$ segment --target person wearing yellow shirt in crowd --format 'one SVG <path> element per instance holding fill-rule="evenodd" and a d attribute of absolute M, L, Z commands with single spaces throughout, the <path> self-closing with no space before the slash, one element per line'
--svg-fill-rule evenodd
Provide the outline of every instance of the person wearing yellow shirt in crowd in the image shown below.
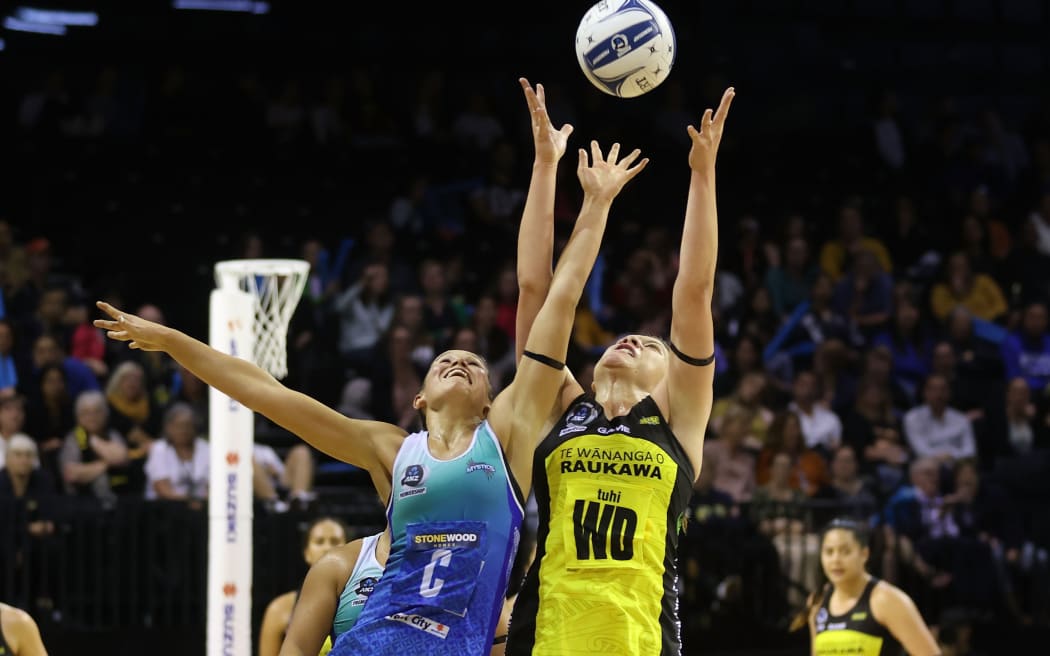
<path fill-rule="evenodd" d="M 985 321 L 996 321 L 1007 312 L 1008 306 L 1002 290 L 992 277 L 983 273 L 974 273 L 969 256 L 962 252 L 955 252 L 946 262 L 944 279 L 932 287 L 930 300 L 932 313 L 937 320 L 944 321 L 957 306 L 962 306 L 974 316 Z"/>
<path fill-rule="evenodd" d="M 833 281 L 838 281 L 848 269 L 851 258 L 858 250 L 865 250 L 874 254 L 885 273 L 892 273 L 892 260 L 886 247 L 880 240 L 865 235 L 862 216 L 858 208 L 850 203 L 846 203 L 840 209 L 838 237 L 827 241 L 822 246 L 819 260 L 821 270 L 830 276 Z"/>

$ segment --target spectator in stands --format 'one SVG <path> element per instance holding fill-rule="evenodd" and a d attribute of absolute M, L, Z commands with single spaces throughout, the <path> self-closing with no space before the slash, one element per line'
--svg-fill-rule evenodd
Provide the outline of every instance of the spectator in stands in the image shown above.
<path fill-rule="evenodd" d="M 151 448 L 161 431 L 163 409 L 150 396 L 146 387 L 145 372 L 141 365 L 134 361 L 129 360 L 117 365 L 106 384 L 106 396 L 109 406 L 109 425 L 127 440 L 130 465 L 136 471 L 141 470 Z"/>
<path fill-rule="evenodd" d="M 283 512 L 292 504 L 304 509 L 317 497 L 313 489 L 314 479 L 314 462 L 312 452 L 306 444 L 298 443 L 291 447 L 283 460 L 272 446 L 257 442 L 253 446 L 253 489 L 255 497 L 263 502 L 265 507 L 276 512 Z"/>
<path fill-rule="evenodd" d="M 908 411 L 903 418 L 904 433 L 912 451 L 920 458 L 932 458 L 944 466 L 952 468 L 958 460 L 976 457 L 976 444 L 970 420 L 961 412 L 950 405 L 950 388 L 946 378 L 938 374 L 930 374 L 923 387 L 924 403 Z"/>
<path fill-rule="evenodd" d="M 67 306 L 63 320 L 69 334 L 69 352 L 70 356 L 82 362 L 90 368 L 100 380 L 105 378 L 109 372 L 109 367 L 105 360 L 106 345 L 102 333 L 92 325 L 89 314 L 89 308 L 84 298 L 72 298 Z"/>
<path fill-rule="evenodd" d="M 56 494 L 54 481 L 39 465 L 38 451 L 35 441 L 23 435 L 17 435 L 6 444 L 5 465 L 0 468 L 0 500 L 11 499 L 22 499 L 28 534 L 34 537 L 42 537 L 54 533 L 54 523 L 52 519 L 55 509 Z"/>
<path fill-rule="evenodd" d="M 874 337 L 873 344 L 887 347 L 893 355 L 892 375 L 896 384 L 905 391 L 913 404 L 918 398 L 918 389 L 929 373 L 933 342 L 922 323 L 920 309 L 907 295 L 896 295 L 891 325 Z"/>
<path fill-rule="evenodd" d="M 756 486 L 756 459 L 752 451 L 745 446 L 753 422 L 752 415 L 745 411 L 734 411 L 724 416 L 716 439 L 706 439 L 704 445 L 704 468 L 712 468 L 712 485 L 730 495 L 736 503 L 741 503 L 749 501 Z"/>
<path fill-rule="evenodd" d="M 823 405 L 823 398 L 816 375 L 811 371 L 802 371 L 796 375 L 792 391 L 792 399 L 787 408 L 796 415 L 800 422 L 806 448 L 815 450 L 825 458 L 842 442 L 842 424 L 837 414 Z"/>
<path fill-rule="evenodd" d="M 765 285 L 770 294 L 773 312 L 782 321 L 788 318 L 798 304 L 806 300 L 816 279 L 818 268 L 810 261 L 809 242 L 800 236 L 789 239 L 784 246 L 783 263 L 768 267 L 765 279 Z"/>
<path fill-rule="evenodd" d="M 993 278 L 987 274 L 974 272 L 968 255 L 964 252 L 959 251 L 952 254 L 946 261 L 942 279 L 933 285 L 930 296 L 930 305 L 933 316 L 940 321 L 945 321 L 952 310 L 961 305 L 976 317 L 991 322 L 1002 319 L 1008 310 L 1006 300 L 1002 290 Z"/>
<path fill-rule="evenodd" d="M 905 469 L 910 455 L 902 435 L 901 423 L 893 411 L 886 385 L 871 377 L 864 377 L 858 384 L 854 404 L 846 413 L 843 424 L 845 443 L 851 446 L 860 459 L 860 472 L 872 478 L 881 496 L 892 492 L 905 478 Z"/>
<path fill-rule="evenodd" d="M 210 473 L 209 466 L 210 444 L 200 436 L 199 420 L 190 404 L 175 401 L 164 414 L 162 439 L 157 440 L 150 451 L 145 466 L 145 499 L 180 500 L 198 503 L 208 498 Z"/>
<path fill-rule="evenodd" d="M 117 495 L 141 493 L 141 487 L 134 489 L 128 464 L 128 450 L 123 436 L 109 426 L 108 405 L 105 397 L 99 390 L 83 392 L 75 401 L 76 427 L 67 435 L 59 457 L 59 461 L 67 493 L 82 496 L 94 497 L 105 503 L 114 502 Z"/>
<path fill-rule="evenodd" d="M 954 357 L 949 360 L 941 361 L 944 355 L 935 349 L 933 370 L 944 367 L 949 375 L 949 382 L 952 388 L 954 405 L 973 419 L 980 415 L 989 399 L 1000 397 L 1005 378 L 1001 350 L 994 342 L 995 335 L 978 334 L 978 327 L 983 325 L 964 308 L 958 307 L 949 314 L 944 339 L 951 347 Z"/>
<path fill-rule="evenodd" d="M 978 439 L 979 462 L 983 470 L 992 470 L 999 458 L 1026 457 L 1038 450 L 1050 450 L 1050 426 L 1044 421 L 1039 421 L 1038 409 L 1027 381 L 1021 377 L 1015 377 L 1006 385 L 1005 402 L 975 424 L 975 433 Z"/>
<path fill-rule="evenodd" d="M 774 418 L 769 428 L 764 446 L 759 453 L 756 466 L 756 481 L 758 485 L 765 485 L 770 482 L 773 475 L 774 462 L 779 455 L 787 455 L 788 469 L 786 483 L 791 489 L 799 492 L 803 498 L 813 495 L 828 482 L 827 462 L 821 453 L 808 445 L 804 439 L 801 420 L 796 413 L 789 411 L 781 411 Z"/>
<path fill-rule="evenodd" d="M 53 364 L 61 366 L 65 373 L 67 388 L 71 398 L 77 398 L 82 392 L 92 390 L 100 390 L 100 384 L 94 373 L 88 366 L 76 359 L 66 355 L 57 337 L 49 334 L 43 334 L 36 338 L 33 344 L 32 352 L 33 378 L 38 378 L 42 370 L 46 365 Z M 27 380 L 26 385 L 32 385 L 33 380 Z"/>
<path fill-rule="evenodd" d="M 846 201 L 839 207 L 838 233 L 836 237 L 825 242 L 822 246 L 820 254 L 820 266 L 823 272 L 836 282 L 843 276 L 849 267 L 849 263 L 863 250 L 874 254 L 878 264 L 882 271 L 888 274 L 893 272 L 892 260 L 884 244 L 878 239 L 866 234 L 860 209 L 856 201 Z"/>
<path fill-rule="evenodd" d="M 763 395 L 766 388 L 766 375 L 754 371 L 742 377 L 736 388 L 730 396 L 716 400 L 713 405 L 709 425 L 711 430 L 721 434 L 724 419 L 732 414 L 745 414 L 752 420 L 747 432 L 745 445 L 755 450 L 760 449 L 765 442 L 767 432 L 774 415 L 764 402 Z"/>
<path fill-rule="evenodd" d="M 753 373 L 763 374 L 762 353 L 762 345 L 753 337 L 749 335 L 741 335 L 730 351 L 728 368 L 724 372 L 716 376 L 715 387 L 715 398 L 722 398 L 732 393 L 739 385 L 742 379 L 747 375 Z"/>
<path fill-rule="evenodd" d="M 24 399 L 20 396 L 0 397 L 0 468 L 4 467 L 4 456 L 7 446 L 15 436 L 24 436 L 22 429 L 24 425 L 25 416 Z"/>
<path fill-rule="evenodd" d="M 0 397 L 12 396 L 18 392 L 20 375 L 23 365 L 16 356 L 14 326 L 8 318 L 0 318 Z"/>
<path fill-rule="evenodd" d="M 1001 346 L 1006 378 L 1023 377 L 1034 394 L 1044 393 L 1050 386 L 1050 331 L 1048 331 L 1048 310 L 1046 302 L 1036 301 L 1026 305 L 1023 312 L 1020 328 L 1006 337 Z"/>
<path fill-rule="evenodd" d="M 145 386 L 152 403 L 157 406 L 163 407 L 170 403 L 177 386 L 177 364 L 168 354 L 157 352 L 119 350 L 112 354 L 117 362 L 128 360 L 136 362 L 141 366 L 145 376 Z M 162 325 L 166 325 L 165 316 L 161 309 L 155 304 L 148 303 L 143 305 L 137 310 L 137 314 L 149 320 Z"/>
<path fill-rule="evenodd" d="M 372 263 L 365 267 L 360 280 L 332 300 L 332 308 L 339 318 L 339 333 L 338 348 L 346 366 L 362 375 L 369 375 L 376 370 L 375 358 L 379 357 L 377 346 L 386 334 L 394 318 L 394 302 L 390 292 L 388 270 L 384 263 Z"/>
<path fill-rule="evenodd" d="M 854 254 L 851 265 L 836 283 L 833 293 L 832 306 L 839 315 L 846 317 L 850 326 L 864 337 L 865 341 L 869 341 L 887 326 L 892 311 L 893 297 L 893 284 L 891 276 L 881 268 L 876 255 L 869 250 L 861 249 Z"/>
<path fill-rule="evenodd" d="M 819 540 L 817 534 L 807 527 L 806 496 L 793 480 L 794 469 L 791 455 L 784 450 L 774 455 L 770 464 L 768 481 L 756 489 L 750 503 L 750 520 L 757 525 L 759 532 L 771 540 L 779 553 L 782 567 L 792 583 L 799 584 L 806 590 L 815 589 L 819 575 Z M 805 593 L 792 584 L 789 588 L 788 602 L 797 606 L 804 601 Z"/>
<path fill-rule="evenodd" d="M 859 458 L 853 446 L 849 444 L 842 444 L 833 452 L 830 467 L 830 478 L 814 495 L 815 499 L 832 502 L 833 506 L 826 509 L 826 513 L 818 513 L 814 520 L 817 525 L 822 525 L 835 516 L 846 516 L 862 521 L 875 517 L 879 509 L 878 500 L 874 489 L 864 477 L 860 476 Z"/>
<path fill-rule="evenodd" d="M 58 462 L 58 455 L 67 434 L 74 428 L 76 421 L 73 410 L 73 402 L 67 391 L 65 370 L 59 365 L 46 365 L 39 373 L 39 380 L 36 388 L 30 391 L 27 408 L 26 430 L 37 442 L 41 456 L 42 465 L 56 482 L 62 480 L 62 474 Z"/>
<path fill-rule="evenodd" d="M 888 500 L 883 512 L 885 546 L 883 556 L 883 576 L 891 582 L 898 579 L 899 563 L 908 564 L 936 588 L 942 588 L 951 582 L 952 575 L 945 562 L 931 563 L 932 555 L 942 538 L 956 538 L 959 534 L 959 527 L 945 507 L 944 497 L 940 493 L 940 462 L 933 457 L 919 457 L 910 464 L 909 475 L 910 484 L 903 486 Z"/>

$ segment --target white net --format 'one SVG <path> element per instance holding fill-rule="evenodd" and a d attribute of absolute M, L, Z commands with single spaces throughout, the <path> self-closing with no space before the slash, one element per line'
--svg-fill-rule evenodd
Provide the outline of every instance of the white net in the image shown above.
<path fill-rule="evenodd" d="M 225 290 L 234 289 L 252 294 L 255 298 L 255 309 L 253 325 L 255 341 L 253 361 L 279 379 L 287 376 L 287 350 L 286 339 L 289 322 L 304 291 L 309 272 L 309 263 L 303 260 L 285 259 L 248 259 L 218 262 L 215 266 L 217 288 Z"/>

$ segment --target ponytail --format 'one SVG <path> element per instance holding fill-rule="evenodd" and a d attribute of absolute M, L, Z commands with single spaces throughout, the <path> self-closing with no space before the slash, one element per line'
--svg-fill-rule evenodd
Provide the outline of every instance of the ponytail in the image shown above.
<path fill-rule="evenodd" d="M 830 589 L 830 583 L 825 583 L 821 589 L 811 591 L 808 597 L 804 608 L 796 614 L 789 626 L 789 632 L 794 632 L 808 625 L 809 619 L 816 608 Z"/>

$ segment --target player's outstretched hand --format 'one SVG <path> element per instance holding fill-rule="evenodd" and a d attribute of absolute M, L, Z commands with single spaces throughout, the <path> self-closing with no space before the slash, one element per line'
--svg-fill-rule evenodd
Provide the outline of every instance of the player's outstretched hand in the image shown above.
<path fill-rule="evenodd" d="M 601 149 L 597 141 L 591 141 L 591 161 L 588 165 L 588 156 L 584 149 L 579 149 L 578 176 L 586 196 L 609 201 L 618 194 L 625 184 L 639 173 L 647 166 L 649 159 L 644 158 L 632 167 L 632 164 L 639 158 L 641 151 L 636 149 L 623 158 L 619 159 L 620 143 L 614 143 L 609 150 L 608 154 L 603 156 Z"/>
<path fill-rule="evenodd" d="M 573 131 L 573 125 L 565 124 L 559 129 L 555 129 L 547 112 L 545 101 L 545 92 L 542 84 L 537 84 L 534 89 L 527 79 L 522 77 L 519 82 L 524 92 L 530 113 L 535 150 L 535 158 L 538 163 L 550 165 L 556 164 L 565 153 L 568 139 Z"/>
<path fill-rule="evenodd" d="M 708 172 L 713 170 L 727 114 L 735 94 L 734 87 L 729 87 L 724 92 L 717 111 L 713 112 L 710 108 L 706 109 L 702 117 L 700 130 L 691 125 L 686 128 L 692 143 L 689 155 L 689 163 L 692 170 L 700 172 Z"/>
<path fill-rule="evenodd" d="M 106 330 L 109 338 L 118 341 L 129 342 L 130 348 L 148 351 L 163 351 L 163 338 L 168 329 L 161 325 L 120 310 L 103 301 L 96 301 L 97 307 L 110 316 L 113 320 L 101 319 L 93 321 L 94 326 Z"/>

